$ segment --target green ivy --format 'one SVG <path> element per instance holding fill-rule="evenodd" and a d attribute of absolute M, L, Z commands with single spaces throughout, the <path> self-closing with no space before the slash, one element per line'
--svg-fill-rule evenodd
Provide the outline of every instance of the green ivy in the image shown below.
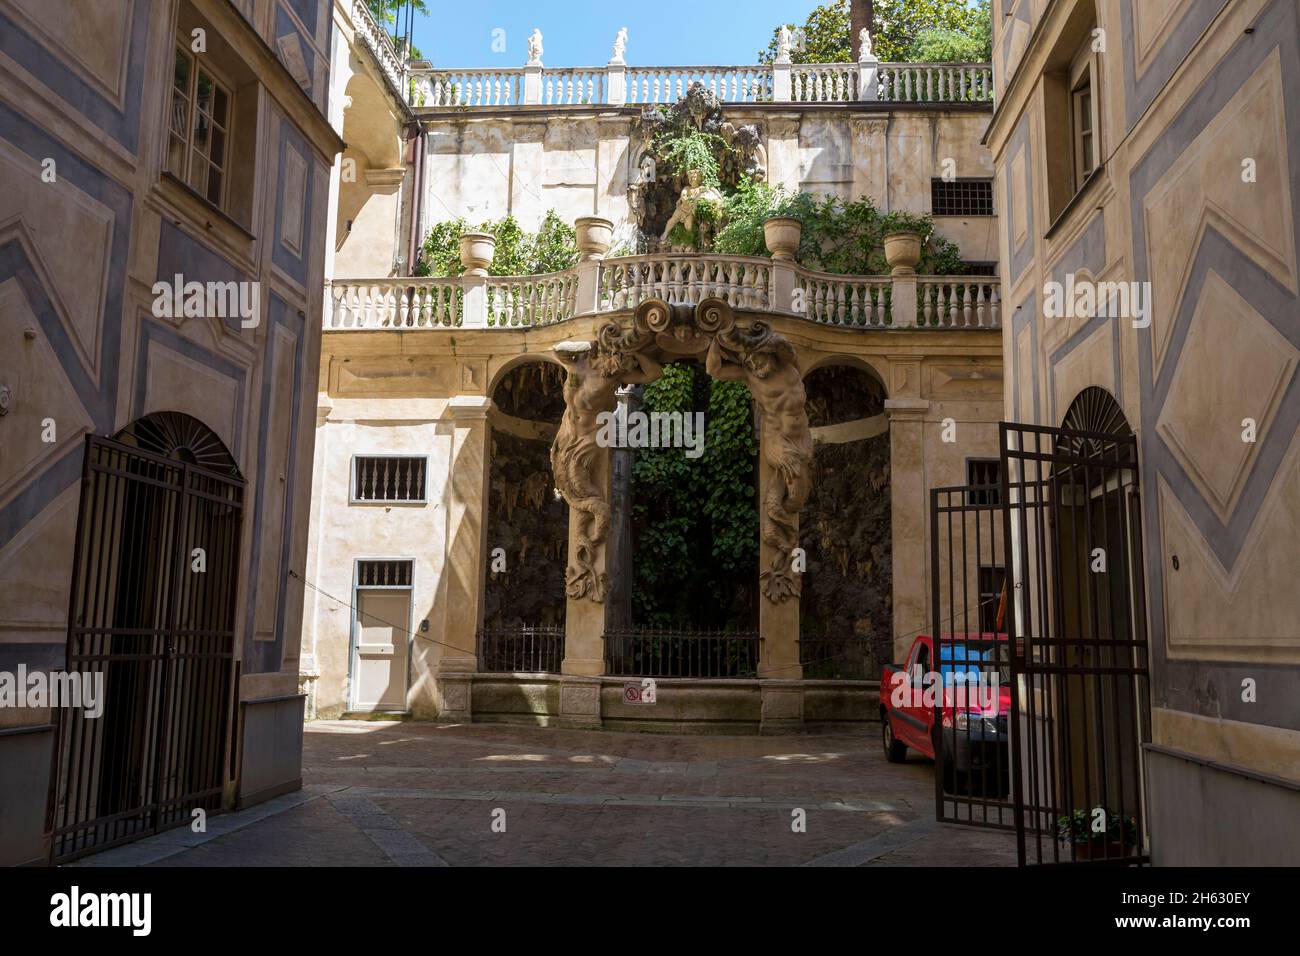
<path fill-rule="evenodd" d="M 732 607 L 737 589 L 751 585 L 758 564 L 758 518 L 755 493 L 757 447 L 753 433 L 750 395 L 743 383 L 711 379 L 696 363 L 676 363 L 666 366 L 662 377 L 644 388 L 640 410 L 647 412 L 706 412 L 704 455 L 694 460 L 687 458 L 684 449 L 639 449 L 632 468 L 632 514 L 635 533 L 634 621 L 639 624 L 661 627 L 687 625 L 718 628 L 737 623 Z"/>

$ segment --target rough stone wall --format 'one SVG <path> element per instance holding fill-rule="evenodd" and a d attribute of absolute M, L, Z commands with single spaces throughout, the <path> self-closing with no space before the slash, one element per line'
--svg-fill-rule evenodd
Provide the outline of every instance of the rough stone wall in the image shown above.
<path fill-rule="evenodd" d="M 800 516 L 801 545 L 809 558 L 801 598 L 801 635 L 809 643 L 804 652 L 806 678 L 871 678 L 891 655 L 892 587 L 889 436 L 887 432 L 870 438 L 840 443 L 817 443 L 814 448 L 813 490 Z M 806 378 L 810 424 L 815 428 L 883 415 L 883 397 L 877 384 L 866 373 L 840 366 L 815 370 Z"/>

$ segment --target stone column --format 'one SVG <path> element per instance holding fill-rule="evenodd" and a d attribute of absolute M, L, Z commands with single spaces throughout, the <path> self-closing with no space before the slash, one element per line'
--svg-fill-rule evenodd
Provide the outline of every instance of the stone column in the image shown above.
<path fill-rule="evenodd" d="M 884 406 L 890 420 L 891 545 L 893 572 L 893 660 L 902 660 L 915 635 L 929 630 L 928 537 L 928 487 L 926 478 L 924 444 L 925 415 L 931 403 L 919 397 L 899 397 L 886 400 Z M 913 387 L 919 386 L 920 361 L 916 359 L 894 375 L 896 387 L 900 380 Z"/>
<path fill-rule="evenodd" d="M 464 722 L 470 719 L 470 676 L 477 669 L 476 636 L 482 620 L 486 562 L 486 522 L 490 429 L 487 417 L 492 400 L 481 395 L 460 395 L 450 398 L 443 415 L 453 429 L 447 490 L 447 538 L 442 595 L 444 614 L 443 640 L 436 666 L 438 719 Z"/>
<path fill-rule="evenodd" d="M 597 676 L 604 674 L 604 635 L 607 594 L 606 601 L 597 602 L 585 596 L 580 598 L 566 597 L 565 655 L 562 665 L 562 675 Z M 611 457 L 609 448 L 598 448 L 591 479 L 609 501 L 611 494 Z M 576 564 L 579 541 L 577 511 L 570 507 L 567 567 Z M 597 547 L 593 562 L 594 574 L 608 573 L 609 561 L 608 539 Z"/>

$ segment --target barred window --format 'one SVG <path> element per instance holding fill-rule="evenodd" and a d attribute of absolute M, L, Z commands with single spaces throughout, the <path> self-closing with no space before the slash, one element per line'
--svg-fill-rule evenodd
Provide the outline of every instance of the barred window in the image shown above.
<path fill-rule="evenodd" d="M 967 484 L 979 488 L 968 493 L 968 504 L 983 505 L 995 505 L 1000 503 L 1000 491 L 1001 469 L 999 459 L 967 459 Z"/>
<path fill-rule="evenodd" d="M 938 178 L 932 180 L 932 216 L 993 216 L 993 180 L 986 178 L 971 178 L 948 181 Z"/>
<path fill-rule="evenodd" d="M 357 588 L 391 588 L 410 587 L 412 579 L 412 560 L 362 560 L 357 562 Z"/>
<path fill-rule="evenodd" d="M 417 502 L 426 502 L 426 457 L 358 456 L 354 459 L 352 500 L 358 502 L 384 502 L 388 501 Z"/>

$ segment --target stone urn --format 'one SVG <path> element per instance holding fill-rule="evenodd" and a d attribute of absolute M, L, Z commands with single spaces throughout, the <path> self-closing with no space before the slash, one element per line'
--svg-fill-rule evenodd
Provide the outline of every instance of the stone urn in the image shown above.
<path fill-rule="evenodd" d="M 575 219 L 576 244 L 582 260 L 601 260 L 608 252 L 612 243 L 613 223 L 608 219 L 592 216 Z"/>
<path fill-rule="evenodd" d="M 920 259 L 924 237 L 918 233 L 907 231 L 886 234 L 883 238 L 885 255 L 894 275 L 906 275 L 913 274 Z"/>
<path fill-rule="evenodd" d="M 460 239 L 460 259 L 468 275 L 481 276 L 486 275 L 494 255 L 496 237 L 490 233 L 464 232 Z"/>
<path fill-rule="evenodd" d="M 799 220 L 788 217 L 774 217 L 765 220 L 763 224 L 765 243 L 774 260 L 788 262 L 793 260 L 800 244 L 802 224 Z"/>

